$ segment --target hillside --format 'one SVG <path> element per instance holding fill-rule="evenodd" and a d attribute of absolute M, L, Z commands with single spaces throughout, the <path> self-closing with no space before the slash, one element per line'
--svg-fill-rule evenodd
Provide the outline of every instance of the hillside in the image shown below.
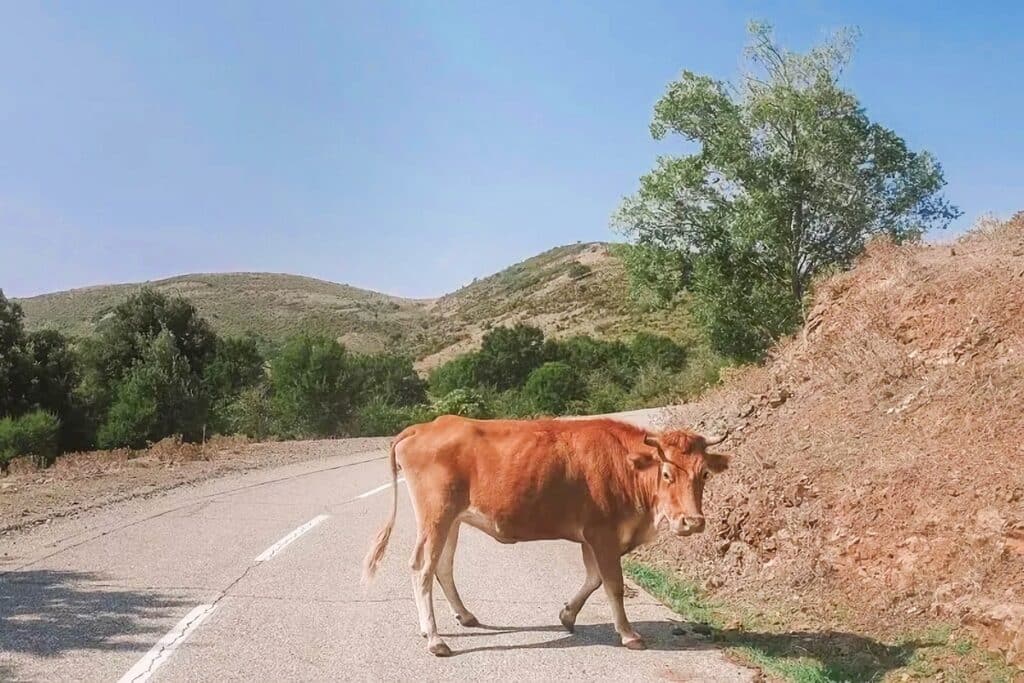
<path fill-rule="evenodd" d="M 628 301 L 626 271 L 610 244 L 592 243 L 557 247 L 435 300 L 407 299 L 296 275 L 261 273 L 192 274 L 146 283 L 158 290 L 187 297 L 220 333 L 236 335 L 252 332 L 274 343 L 302 330 L 331 334 L 356 351 L 401 350 L 416 356 L 427 369 L 474 345 L 490 326 L 526 321 L 553 335 L 588 333 L 606 337 L 625 337 L 640 329 L 665 333 L 683 341 L 693 333 L 684 309 L 645 314 Z M 21 299 L 27 329 L 52 328 L 77 336 L 91 334 L 115 306 L 144 283 L 134 283 L 84 288 Z"/>
<path fill-rule="evenodd" d="M 1005 223 L 981 226 L 951 246 L 896 246 L 874 243 L 855 269 L 819 285 L 805 330 L 779 346 L 765 367 L 741 370 L 698 403 L 675 410 L 670 421 L 714 430 L 729 424 L 735 435 L 725 444 L 734 454 L 733 467 L 711 485 L 706 507 L 714 524 L 702 538 L 686 542 L 664 538 L 645 555 L 674 568 L 713 591 L 715 598 L 744 605 L 771 625 L 774 615 L 789 614 L 787 627 L 852 629 L 899 641 L 943 622 L 966 626 L 1013 662 L 1024 663 L 1024 213 Z"/>

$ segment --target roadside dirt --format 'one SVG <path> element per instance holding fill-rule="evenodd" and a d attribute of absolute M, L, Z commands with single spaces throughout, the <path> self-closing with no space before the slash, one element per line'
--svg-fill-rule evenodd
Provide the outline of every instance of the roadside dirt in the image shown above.
<path fill-rule="evenodd" d="M 334 440 L 252 443 L 237 437 L 217 437 L 205 444 L 184 444 L 174 439 L 166 439 L 143 451 L 119 450 L 70 454 L 63 456 L 50 469 L 38 471 L 26 459 L 12 462 L 11 475 L 0 478 L 0 535 L 28 527 L 48 523 L 55 518 L 74 515 L 115 502 L 159 494 L 174 488 L 231 473 L 377 449 L 388 443 L 390 439 L 372 438 Z"/>
<path fill-rule="evenodd" d="M 804 331 L 779 346 L 765 366 L 740 371 L 699 402 L 673 410 L 663 422 L 712 432 L 729 425 L 735 435 L 721 447 L 735 454 L 730 471 L 710 484 L 705 506 L 711 522 L 708 532 L 691 541 L 665 538 L 640 553 L 642 559 L 667 565 L 704 586 L 718 599 L 741 605 L 769 620 L 783 614 L 788 627 L 824 628 L 842 626 L 896 640 L 949 621 L 967 628 L 1011 662 L 1024 667 L 1024 213 L 1008 222 L 983 225 L 951 246 L 897 246 L 875 243 L 855 269 L 820 284 Z"/>

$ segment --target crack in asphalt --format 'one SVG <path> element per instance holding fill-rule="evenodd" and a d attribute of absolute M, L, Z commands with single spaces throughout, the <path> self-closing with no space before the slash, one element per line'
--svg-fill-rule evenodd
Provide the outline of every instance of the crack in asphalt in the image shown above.
<path fill-rule="evenodd" d="M 153 672 L 167 649 L 175 647 L 186 635 L 194 622 L 204 619 L 216 608 L 216 603 L 212 603 L 204 610 L 195 615 L 192 619 L 184 623 L 180 631 L 175 634 L 175 637 L 160 647 L 155 656 L 151 658 L 146 669 L 135 675 L 131 680 L 133 683 L 141 679 L 146 680 Z"/>

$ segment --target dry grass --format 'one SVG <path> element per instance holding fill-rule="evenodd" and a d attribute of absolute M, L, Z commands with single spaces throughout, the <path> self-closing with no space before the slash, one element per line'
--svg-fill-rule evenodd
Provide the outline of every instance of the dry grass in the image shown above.
<path fill-rule="evenodd" d="M 493 326 L 528 322 L 557 337 L 585 333 L 607 338 L 622 338 L 641 330 L 664 333 L 680 341 L 692 341 L 696 336 L 685 305 L 675 310 L 646 313 L 628 301 L 628 279 L 622 263 L 603 242 L 557 247 L 433 301 L 406 299 L 304 277 L 266 273 L 240 273 L 187 275 L 149 283 L 156 290 L 187 297 L 220 334 L 239 335 L 252 332 L 274 344 L 299 331 L 329 334 L 358 352 L 403 351 L 421 360 L 419 366 L 426 370 L 478 344 L 483 334 Z M 49 327 L 77 336 L 93 334 L 118 303 L 142 285 L 134 284 L 86 288 L 18 300 L 25 312 L 28 329 Z M 574 263 L 586 265 L 591 271 L 583 277 L 571 277 Z"/>
<path fill-rule="evenodd" d="M 875 242 L 855 269 L 820 284 L 805 330 L 779 346 L 767 366 L 740 372 L 700 402 L 683 410 L 677 418 L 692 424 L 729 423 L 737 430 L 734 468 L 712 486 L 707 505 L 716 525 L 698 542 L 664 541 L 646 556 L 672 565 L 716 591 L 720 598 L 748 603 L 752 610 L 781 610 L 812 626 L 843 624 L 885 636 L 925 626 L 942 617 L 975 626 L 988 643 L 1024 665 L 1024 537 L 1024 215 L 1005 223 L 984 225 L 950 246 L 899 246 Z"/>

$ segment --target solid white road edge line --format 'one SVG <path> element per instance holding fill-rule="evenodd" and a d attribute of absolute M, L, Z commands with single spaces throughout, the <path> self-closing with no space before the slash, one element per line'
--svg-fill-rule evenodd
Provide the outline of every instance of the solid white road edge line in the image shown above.
<path fill-rule="evenodd" d="M 370 490 L 357 496 L 356 495 L 356 499 L 362 499 L 376 494 L 386 489 L 391 487 L 391 483 L 387 483 Z M 397 480 L 398 483 L 405 482 L 404 477 L 399 477 Z"/>
<path fill-rule="evenodd" d="M 294 530 L 277 542 L 268 548 L 255 558 L 254 563 L 260 563 L 268 560 L 272 558 L 287 546 L 306 533 L 323 521 L 330 517 L 322 514 L 312 519 Z"/>
<path fill-rule="evenodd" d="M 214 612 L 216 606 L 212 604 L 204 604 L 195 608 L 187 615 L 155 645 L 125 674 L 120 678 L 118 683 L 143 683 L 165 662 L 179 645 L 208 617 Z"/>

